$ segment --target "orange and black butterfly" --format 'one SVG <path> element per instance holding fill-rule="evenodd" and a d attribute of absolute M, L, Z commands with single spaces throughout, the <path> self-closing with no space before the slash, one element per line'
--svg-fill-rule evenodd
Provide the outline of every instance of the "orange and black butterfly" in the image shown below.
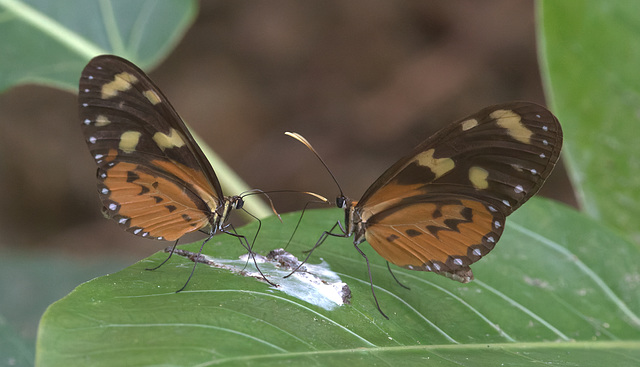
<path fill-rule="evenodd" d="M 562 131 L 559 122 L 551 112 L 536 104 L 525 102 L 512 102 L 489 107 L 445 127 L 423 142 L 384 172 L 366 191 L 359 201 L 348 199 L 341 191 L 336 204 L 345 211 L 345 227 L 338 222 L 330 231 L 325 232 L 313 248 L 320 245 L 327 236 L 349 237 L 353 235 L 355 248 L 368 260 L 358 245 L 366 240 L 378 254 L 388 261 L 405 269 L 434 272 L 466 284 L 474 278 L 470 265 L 485 256 L 494 248 L 504 229 L 506 217 L 518 208 L 538 191 L 555 166 L 562 146 Z M 316 153 L 306 139 L 295 133 L 287 133 L 303 143 Z M 333 233 L 337 225 L 342 233 Z"/>
<path fill-rule="evenodd" d="M 232 209 L 241 209 L 244 202 L 241 196 L 225 196 L 213 169 L 181 119 L 166 97 L 144 72 L 127 60 L 111 55 L 102 55 L 91 60 L 82 72 L 79 84 L 79 114 L 82 131 L 91 154 L 98 167 L 97 174 L 99 195 L 104 207 L 105 215 L 115 220 L 129 232 L 144 238 L 171 241 L 176 241 L 187 233 L 206 230 L 209 235 L 203 245 L 218 231 L 237 236 L 249 251 L 250 247 L 244 236 L 227 231 L 225 223 Z"/>

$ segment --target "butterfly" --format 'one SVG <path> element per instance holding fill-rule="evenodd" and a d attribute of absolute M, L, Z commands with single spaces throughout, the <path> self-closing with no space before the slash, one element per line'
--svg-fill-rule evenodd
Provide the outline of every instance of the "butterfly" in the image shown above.
<path fill-rule="evenodd" d="M 335 203 L 345 211 L 344 228 L 339 221 L 331 230 L 325 232 L 312 250 L 319 246 L 328 236 L 351 237 L 356 248 L 365 259 L 369 269 L 369 261 L 358 245 L 365 241 L 385 260 L 405 269 L 433 272 L 463 283 L 470 282 L 474 278 L 470 266 L 493 250 L 503 232 L 507 216 L 516 210 L 539 190 L 552 171 L 559 157 L 562 144 L 562 129 L 556 117 L 544 107 L 528 102 L 513 102 L 488 107 L 445 127 L 424 141 L 384 172 L 365 192 L 358 202 L 348 198 L 341 191 Z M 326 165 L 304 137 L 296 133 L 287 133 L 307 146 Z M 337 225 L 341 233 L 333 233 Z M 373 283 L 369 270 L 372 292 Z"/>
<path fill-rule="evenodd" d="M 238 237 L 243 245 L 250 251 L 250 247 L 245 237 L 228 231 L 225 224 L 232 209 L 242 209 L 245 200 L 240 196 L 225 196 L 215 172 L 180 117 L 162 92 L 141 69 L 125 59 L 111 55 L 101 55 L 92 59 L 82 71 L 79 83 L 79 116 L 83 133 L 90 152 L 98 167 L 97 174 L 99 196 L 104 207 L 103 212 L 133 234 L 145 238 L 170 241 L 176 241 L 187 233 L 206 230 L 209 235 L 202 246 L 217 232 L 223 232 Z"/>

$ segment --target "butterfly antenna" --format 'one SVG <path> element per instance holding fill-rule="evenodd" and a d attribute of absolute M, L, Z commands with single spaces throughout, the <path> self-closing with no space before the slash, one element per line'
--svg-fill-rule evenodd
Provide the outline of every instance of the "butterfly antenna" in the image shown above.
<path fill-rule="evenodd" d="M 260 194 L 266 197 L 270 203 L 272 210 L 278 217 L 282 223 L 282 220 L 274 205 L 272 200 L 268 194 L 275 193 L 297 193 L 311 196 L 319 200 L 324 203 L 330 203 L 327 199 L 321 195 L 311 192 L 307 192 L 295 190 L 277 190 L 265 191 L 258 189 L 253 189 L 244 192 L 239 195 L 241 197 L 245 197 L 247 196 Z"/>
<path fill-rule="evenodd" d="M 312 151 L 328 172 L 337 186 L 340 192 L 340 197 L 344 197 L 343 192 L 335 176 L 321 157 L 313 147 L 308 141 L 308 140 L 301 135 L 297 133 L 293 132 L 285 132 L 285 134 L 297 140 L 306 146 L 308 149 Z"/>
<path fill-rule="evenodd" d="M 251 189 L 253 190 L 246 191 L 240 194 L 239 196 L 241 197 L 245 197 L 251 195 L 261 194 L 265 196 L 269 202 L 271 208 L 274 214 L 277 216 L 281 223 L 282 223 L 282 221 L 281 217 L 277 211 L 273 202 L 271 198 L 268 194 L 268 193 L 262 190 L 258 189 Z M 258 218 L 255 216 L 245 210 L 244 209 L 245 212 L 256 219 Z"/>

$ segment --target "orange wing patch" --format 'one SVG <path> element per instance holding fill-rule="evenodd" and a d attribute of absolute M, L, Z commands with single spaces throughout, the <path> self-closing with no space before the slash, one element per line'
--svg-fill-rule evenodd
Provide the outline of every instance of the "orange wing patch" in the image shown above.
<path fill-rule="evenodd" d="M 223 199 L 213 195 L 215 192 L 211 185 L 204 174 L 201 170 L 196 170 L 174 161 L 154 160 L 150 162 L 151 166 L 160 168 L 181 180 L 187 183 L 189 188 L 205 203 L 210 210 L 216 210 L 220 205 L 222 200 Z"/>
<path fill-rule="evenodd" d="M 372 225 L 367 227 L 366 240 L 381 256 L 396 265 L 413 270 L 432 271 L 438 273 L 454 273 L 459 269 L 466 268 L 493 249 L 502 232 L 504 222 L 504 218 L 496 217 L 489 207 L 479 202 L 471 200 L 462 200 L 446 204 L 427 202 L 409 204 L 394 212 L 379 219 L 372 218 Z"/>
<path fill-rule="evenodd" d="M 107 170 L 98 169 L 98 178 L 102 183 L 99 189 L 108 216 L 118 221 L 119 224 L 126 226 L 128 231 L 143 237 L 161 239 L 172 241 L 176 240 L 185 234 L 206 227 L 209 223 L 210 212 L 198 202 L 198 197 L 165 177 L 157 177 L 144 171 L 142 167 L 132 163 L 121 162 L 115 164 Z M 115 151 L 114 149 L 104 160 L 109 161 Z"/>

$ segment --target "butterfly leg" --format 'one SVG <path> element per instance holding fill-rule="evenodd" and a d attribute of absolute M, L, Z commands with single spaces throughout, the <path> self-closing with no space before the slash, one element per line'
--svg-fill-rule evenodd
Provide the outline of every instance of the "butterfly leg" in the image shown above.
<path fill-rule="evenodd" d="M 257 229 L 253 239 L 250 247 L 247 248 L 248 251 L 251 252 L 262 226 L 262 223 L 260 219 L 254 215 L 243 208 L 242 210 L 247 214 L 255 219 L 258 223 L 258 229 Z M 235 234 L 236 232 L 234 227 L 230 224 L 231 227 Z M 279 218 L 279 213 L 278 215 L 276 211 L 276 216 L 277 214 Z M 267 196 L 269 198 L 269 202 L 271 199 Z M 273 202 L 271 205 L 272 205 L 273 208 Z M 274 211 L 275 213 L 275 208 Z"/>
<path fill-rule="evenodd" d="M 170 252 L 168 257 L 161 263 L 155 267 L 151 268 L 146 268 L 145 270 L 153 271 L 159 268 L 163 265 L 170 259 L 173 254 L 175 250 L 179 240 L 176 240 Z"/>
<path fill-rule="evenodd" d="M 372 275 L 370 268 L 370 264 L 368 259 L 364 252 L 359 248 L 357 244 L 353 244 L 356 249 L 365 260 L 367 266 L 370 283 L 370 285 L 373 297 L 378 310 L 386 319 L 390 319 L 389 318 L 381 309 L 378 302 L 377 298 L 375 294 L 373 282 Z"/>
<path fill-rule="evenodd" d="M 205 244 L 212 238 L 215 233 L 216 232 L 213 232 L 209 234 L 209 235 L 203 242 L 198 253 L 193 260 L 194 262 L 194 266 L 193 264 L 192 270 L 187 280 L 184 285 L 180 289 L 175 292 L 178 293 L 184 290 L 188 284 L 193 275 L 195 271 L 195 269 L 198 263 L 198 259 L 201 255 Z"/>
<path fill-rule="evenodd" d="M 345 232 L 339 220 L 329 231 L 325 231 L 321 236 L 314 246 L 309 250 L 304 251 L 307 255 L 305 259 L 290 273 L 283 278 L 287 278 L 293 274 L 308 261 L 313 251 L 321 245 L 325 241 L 328 236 L 341 237 L 345 238 L 349 236 Z M 343 233 L 332 233 L 338 225 L 342 231 L 343 229 Z"/>
<path fill-rule="evenodd" d="M 231 227 L 234 232 L 227 231 L 226 229 L 223 229 L 222 232 L 235 237 L 238 238 L 242 245 L 244 247 L 248 250 L 256 268 L 265 281 L 273 287 L 277 287 L 278 285 L 270 281 L 263 273 L 260 269 L 255 258 L 255 254 L 252 250 L 252 245 L 249 245 L 247 238 L 243 235 L 236 233 L 234 228 Z M 257 235 L 257 233 L 255 238 L 254 236 L 254 242 Z"/>
<path fill-rule="evenodd" d="M 310 204 L 318 203 L 322 203 L 323 202 L 315 201 L 308 201 L 304 206 L 301 212 L 301 214 L 294 228 L 294 230 L 287 243 L 284 247 L 285 251 L 287 249 L 296 233 L 300 225 L 306 210 Z"/>
<path fill-rule="evenodd" d="M 388 261 L 386 262 L 388 270 L 392 276 L 395 281 L 402 287 L 409 290 L 411 289 L 407 286 L 406 286 L 397 279 L 395 275 L 392 271 L 390 267 L 390 265 Z"/>

